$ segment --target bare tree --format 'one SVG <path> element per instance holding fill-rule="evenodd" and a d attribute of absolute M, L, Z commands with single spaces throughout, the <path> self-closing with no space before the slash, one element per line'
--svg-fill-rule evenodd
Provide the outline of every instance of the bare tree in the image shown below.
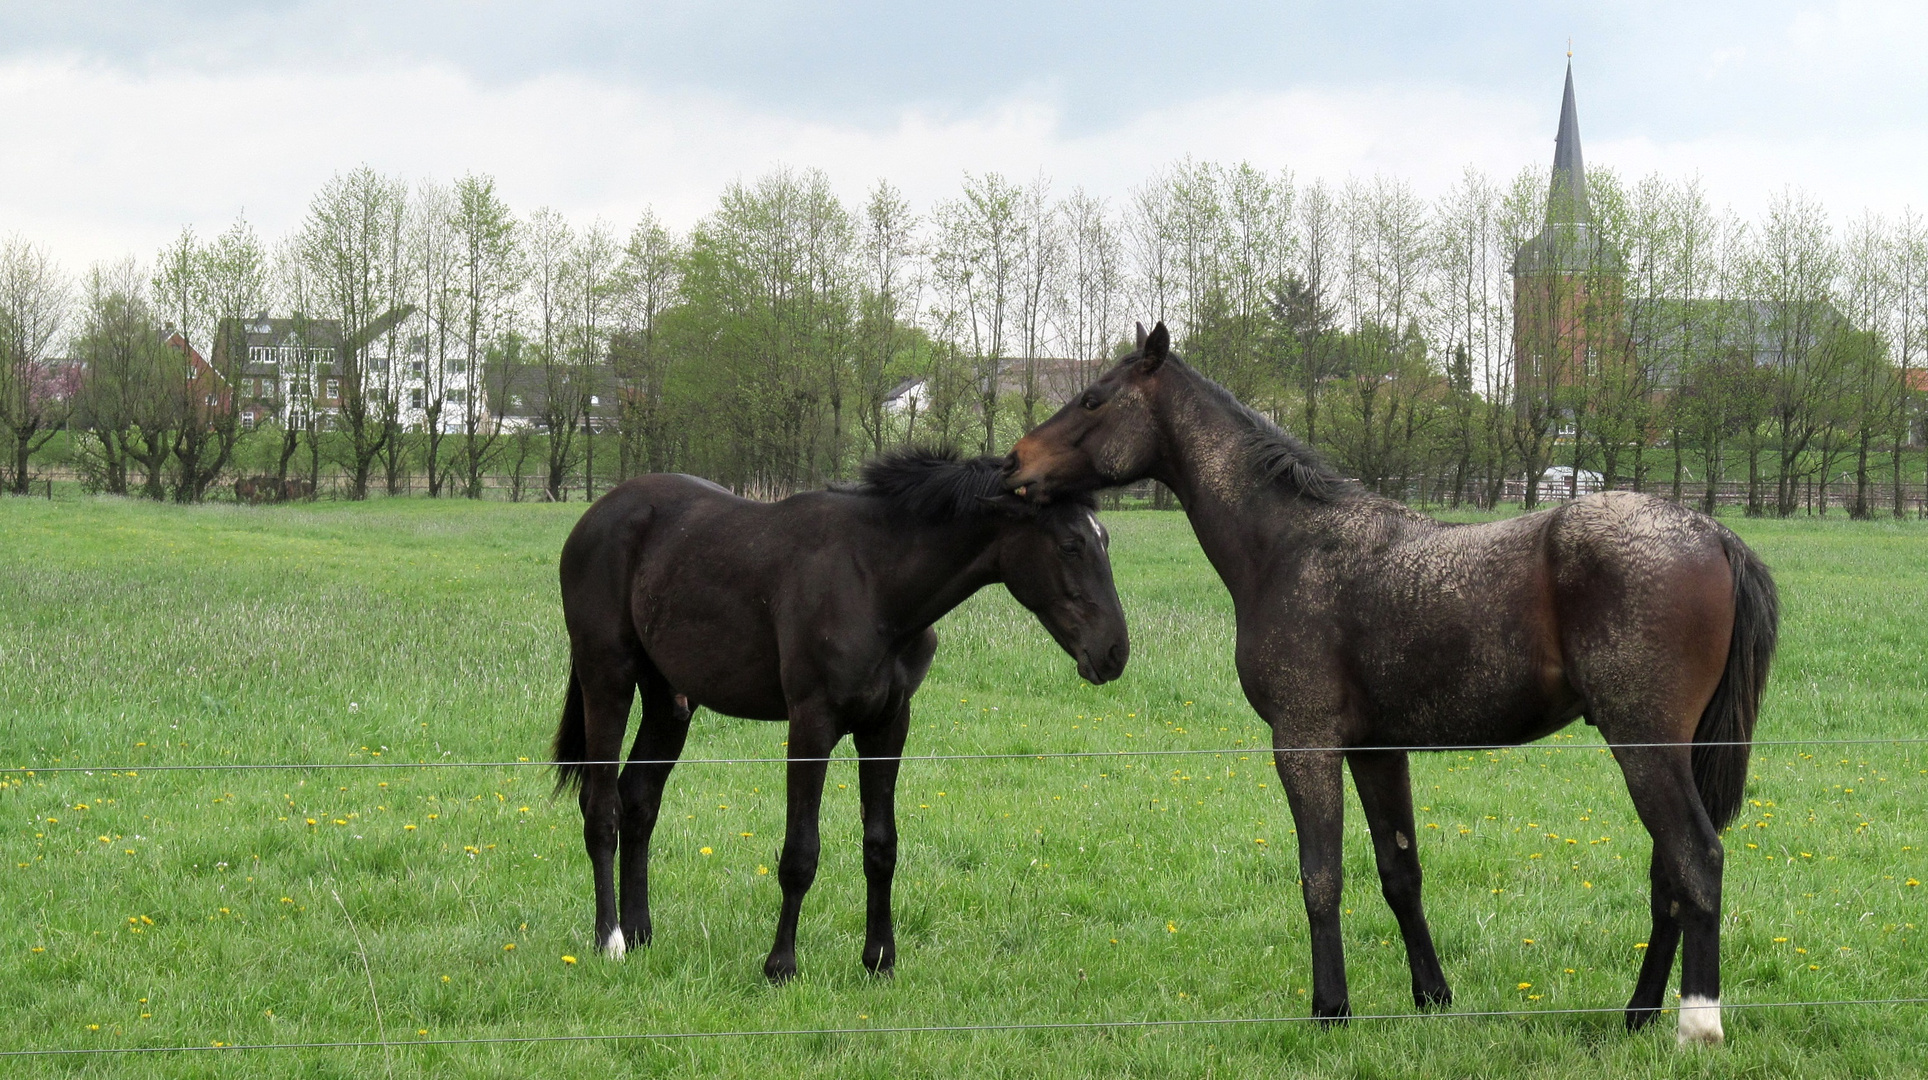
<path fill-rule="evenodd" d="M 404 307 L 401 250 L 401 224 L 407 196 L 406 185 L 364 167 L 333 178 L 314 199 L 299 235 L 299 249 L 327 315 L 340 323 L 340 345 L 319 396 L 332 407 L 336 429 L 344 435 L 343 460 L 352 499 L 366 499 L 370 476 L 377 458 L 395 435 L 393 371 L 375 372 L 375 343 L 389 337 L 388 359 L 393 359 L 392 331 L 410 309 Z"/>
<path fill-rule="evenodd" d="M 917 312 L 919 284 L 915 271 L 917 220 L 899 190 L 880 180 L 867 200 L 859 226 L 858 250 L 860 263 L 856 338 L 853 371 L 861 432 L 872 454 L 881 454 L 887 445 L 889 424 L 885 400 L 909 370 L 903 361 L 912 337 L 906 322 Z"/>
<path fill-rule="evenodd" d="M 616 329 L 611 342 L 612 367 L 619 384 L 619 478 L 647 471 L 666 471 L 670 466 L 672 448 L 668 427 L 668 354 L 659 344 L 659 320 L 680 294 L 682 247 L 651 211 L 647 211 L 632 230 L 612 282 Z"/>
<path fill-rule="evenodd" d="M 72 287 L 46 250 L 16 235 L 0 241 L 0 423 L 11 446 L 4 461 L 6 490 L 25 495 L 30 482 L 29 460 L 58 430 L 66 417 L 74 389 L 75 373 L 49 364 L 49 351 L 67 321 Z"/>
<path fill-rule="evenodd" d="M 481 499 L 485 474 L 499 452 L 500 428 L 497 406 L 505 394 L 502 382 L 511 366 L 505 361 L 491 365 L 488 355 L 499 347 L 499 339 L 513 331 L 515 323 L 514 301 L 521 286 L 522 266 L 518 225 L 506 204 L 495 192 L 493 178 L 471 174 L 456 182 L 451 224 L 455 248 L 454 276 L 462 362 L 466 365 L 459 401 L 462 442 L 460 464 L 467 497 Z"/>
<path fill-rule="evenodd" d="M 1056 322 L 1071 363 L 1060 384 L 1051 388 L 1060 399 L 1066 399 L 1096 379 L 1111 358 L 1111 350 L 1122 340 L 1127 320 L 1122 310 L 1127 282 L 1123 243 L 1105 202 L 1079 188 L 1060 204 L 1057 211 L 1065 238 L 1066 278 Z"/>

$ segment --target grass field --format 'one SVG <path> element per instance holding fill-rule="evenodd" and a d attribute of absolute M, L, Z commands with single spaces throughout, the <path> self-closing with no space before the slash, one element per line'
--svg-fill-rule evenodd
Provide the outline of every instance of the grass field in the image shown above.
<path fill-rule="evenodd" d="M 555 553 L 581 507 L 402 502 L 265 509 L 81 500 L 0 502 L 0 764 L 134 766 L 135 772 L 9 774 L 0 796 L 0 1050 L 325 1041 L 1305 1015 L 1309 961 L 1289 814 L 1232 671 L 1229 603 L 1179 515 L 1138 512 L 1108 519 L 1135 651 L 1124 679 L 1095 690 L 1000 588 L 985 592 L 944 622 L 936 668 L 917 701 L 910 753 L 1229 748 L 1223 756 L 907 763 L 900 791 L 899 974 L 879 982 L 860 968 L 863 894 L 853 767 L 831 768 L 821 875 L 805 909 L 799 980 L 773 989 L 760 976 L 779 901 L 773 868 L 782 829 L 781 766 L 686 765 L 673 776 L 655 846 L 656 944 L 616 963 L 592 954 L 588 873 L 574 799 L 552 800 L 542 768 L 152 772 L 163 763 L 541 761 L 560 705 L 565 649 L 554 579 Z M 0 1074 L 104 1076 L 1152 1076 L 1914 1076 L 1928 1066 L 1928 1009 L 1729 1010 L 1724 1049 L 1679 1053 L 1671 1019 L 1630 1037 L 1615 1015 L 1362 1021 L 1330 1032 L 1303 1023 L 1068 1031 L 799 1036 L 0 1060 Z M 1623 1005 L 1645 940 L 1647 838 L 1591 728 L 1506 754 L 1430 754 L 1414 761 L 1428 907 L 1459 1011 Z M 1724 970 L 1727 1003 L 1928 995 L 1920 929 L 1927 922 L 1928 746 L 1769 746 L 1756 753 L 1750 812 L 1728 836 Z M 1733 522 L 1774 568 L 1784 596 L 1783 642 L 1759 735 L 1763 738 L 1927 736 L 1928 531 L 1913 523 Z M 1379 891 L 1356 802 L 1347 818 L 1347 947 L 1356 1013 L 1411 1012 L 1403 949 Z M 700 714 L 690 756 L 778 756 L 783 729 Z"/>

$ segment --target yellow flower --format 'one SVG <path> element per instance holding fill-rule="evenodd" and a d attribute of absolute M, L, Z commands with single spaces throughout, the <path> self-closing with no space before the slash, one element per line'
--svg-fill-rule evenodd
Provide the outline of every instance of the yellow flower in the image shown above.
<path fill-rule="evenodd" d="M 317 819 L 312 818 L 305 819 L 307 825 L 314 826 L 318 824 Z"/>
<path fill-rule="evenodd" d="M 1534 939 L 1522 939 L 1523 944 L 1530 945 L 1536 944 Z"/>
<path fill-rule="evenodd" d="M 1906 886 L 1911 887 L 1918 887 L 1920 883 L 1917 879 L 1909 878 L 1905 883 Z"/>
<path fill-rule="evenodd" d="M 417 826 L 413 824 L 406 824 L 404 827 L 404 831 L 415 831 L 417 828 Z"/>
<path fill-rule="evenodd" d="M 759 875 L 767 875 L 769 871 L 768 867 L 763 865 L 758 865 L 756 872 Z"/>
<path fill-rule="evenodd" d="M 1649 947 L 1648 943 L 1642 942 L 1634 945 L 1634 948 L 1638 950 L 1641 949 L 1645 949 Z"/>
<path fill-rule="evenodd" d="M 576 957 L 569 955 L 563 955 L 562 960 L 565 964 L 574 965 L 578 963 L 578 961 Z"/>
<path fill-rule="evenodd" d="M 705 846 L 699 849 L 699 854 L 706 856 L 713 854 L 712 847 Z"/>
<path fill-rule="evenodd" d="M 100 1024 L 88 1024 L 88 1030 L 92 1031 L 96 1031 L 100 1030 Z"/>
<path fill-rule="evenodd" d="M 503 946 L 503 951 L 513 951 L 516 947 L 514 943 L 508 943 Z"/>
<path fill-rule="evenodd" d="M 1174 922 L 1168 921 L 1166 929 L 1167 929 L 1168 933 L 1176 933 L 1177 929 Z"/>
<path fill-rule="evenodd" d="M 1785 937 L 1776 937 L 1772 939 L 1774 943 L 1786 943 L 1789 939 Z"/>
<path fill-rule="evenodd" d="M 451 982 L 451 978 L 446 975 L 441 976 L 441 980 L 443 983 L 447 983 Z"/>
<path fill-rule="evenodd" d="M 1530 990 L 1533 984 L 1529 982 L 1521 982 L 1517 984 L 1516 989 L 1520 991 Z"/>
<path fill-rule="evenodd" d="M 280 902 L 286 904 L 292 904 L 295 902 L 289 897 L 283 896 L 285 897 L 280 898 Z"/>

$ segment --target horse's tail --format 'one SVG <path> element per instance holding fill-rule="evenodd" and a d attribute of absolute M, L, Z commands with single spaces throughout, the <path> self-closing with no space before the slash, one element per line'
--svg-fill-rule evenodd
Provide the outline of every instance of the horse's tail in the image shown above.
<path fill-rule="evenodd" d="M 1693 776 L 1704 807 L 1717 831 L 1730 823 L 1742 806 L 1753 733 L 1762 692 L 1776 645 L 1778 626 L 1778 595 L 1767 567 L 1733 532 L 1721 527 L 1720 541 L 1733 573 L 1734 614 L 1732 635 L 1724 673 L 1696 728 L 1692 756 Z"/>
<path fill-rule="evenodd" d="M 557 769 L 556 793 L 580 787 L 586 772 L 587 744 L 584 703 L 581 685 L 572 662 L 568 679 L 565 702 L 553 745 L 553 760 Z"/>

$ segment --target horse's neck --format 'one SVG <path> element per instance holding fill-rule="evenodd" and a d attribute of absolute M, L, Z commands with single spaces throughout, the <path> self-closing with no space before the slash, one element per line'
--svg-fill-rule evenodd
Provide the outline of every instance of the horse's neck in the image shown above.
<path fill-rule="evenodd" d="M 892 549 L 882 552 L 874 578 L 879 584 L 878 601 L 883 621 L 907 632 L 929 627 L 981 588 L 997 580 L 995 549 L 998 531 L 994 523 L 987 520 L 906 526 L 906 534 L 893 539 Z"/>
<path fill-rule="evenodd" d="M 1250 464 L 1246 424 L 1209 395 L 1187 385 L 1168 401 L 1163 424 L 1166 451 L 1152 475 L 1174 491 L 1191 522 L 1202 549 L 1236 599 L 1256 588 L 1283 550 L 1320 544 L 1328 515 L 1317 512 L 1320 504 L 1260 475 Z"/>

